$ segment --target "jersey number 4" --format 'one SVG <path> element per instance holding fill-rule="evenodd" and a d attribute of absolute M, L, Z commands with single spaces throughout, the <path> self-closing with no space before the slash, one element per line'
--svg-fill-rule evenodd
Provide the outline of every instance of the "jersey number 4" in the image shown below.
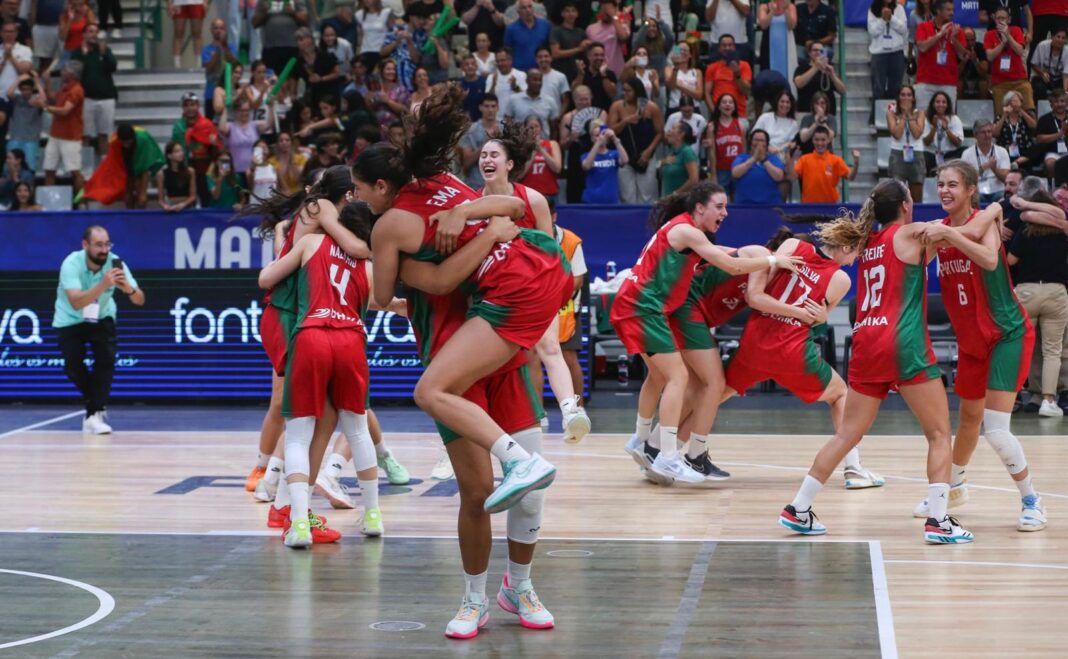
<path fill-rule="evenodd" d="M 882 265 L 878 265 L 869 269 L 864 272 L 865 294 L 861 306 L 861 311 L 867 311 L 872 310 L 880 305 L 885 276 L 885 267 Z"/>
<path fill-rule="evenodd" d="M 347 269 L 341 269 L 335 264 L 330 264 L 330 277 L 331 283 L 338 292 L 339 300 L 341 306 L 347 306 L 345 295 L 350 278 L 351 272 Z M 338 273 L 340 269 L 341 274 L 340 281 L 338 278 Z"/>

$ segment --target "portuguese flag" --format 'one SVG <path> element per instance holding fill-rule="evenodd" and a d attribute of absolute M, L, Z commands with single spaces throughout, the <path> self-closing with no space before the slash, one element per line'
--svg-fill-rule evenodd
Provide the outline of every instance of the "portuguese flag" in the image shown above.
<path fill-rule="evenodd" d="M 141 127 L 135 127 L 135 145 L 132 163 L 132 172 L 128 171 L 122 151 L 122 146 L 115 133 L 111 137 L 108 151 L 100 165 L 86 183 L 76 203 L 82 198 L 95 200 L 105 205 L 111 204 L 125 197 L 128 176 L 138 176 L 147 171 L 153 174 L 165 164 L 164 155 L 153 137 Z"/>

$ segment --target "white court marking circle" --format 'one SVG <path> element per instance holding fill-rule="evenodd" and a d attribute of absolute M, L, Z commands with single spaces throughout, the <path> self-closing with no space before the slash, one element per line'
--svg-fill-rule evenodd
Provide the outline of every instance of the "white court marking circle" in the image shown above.
<path fill-rule="evenodd" d="M 66 584 L 87 591 L 96 597 L 99 602 L 98 610 L 88 617 L 70 626 L 51 632 L 33 637 L 11 642 L 0 644 L 0 649 L 10 648 L 42 641 L 70 633 L 84 628 L 96 623 L 109 615 L 115 609 L 115 602 L 112 596 L 104 590 L 82 582 L 52 575 L 0 568 L 0 573 L 5 573 L 44 579 Z"/>

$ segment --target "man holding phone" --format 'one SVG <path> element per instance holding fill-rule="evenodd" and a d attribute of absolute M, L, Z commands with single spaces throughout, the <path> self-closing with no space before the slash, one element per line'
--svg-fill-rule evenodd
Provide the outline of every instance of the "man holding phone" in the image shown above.
<path fill-rule="evenodd" d="M 116 327 L 116 304 L 113 297 L 116 288 L 125 294 L 134 305 L 143 306 L 145 298 L 130 270 L 119 257 L 112 253 L 109 235 L 104 227 L 96 225 L 87 228 L 83 234 L 82 249 L 73 252 L 62 262 L 52 325 L 56 328 L 59 347 L 65 362 L 65 373 L 78 389 L 84 399 L 86 412 L 82 431 L 93 434 L 109 434 L 111 430 L 104 417 L 112 383 L 117 348 Z M 87 345 L 92 349 L 92 370 L 85 365 Z"/>

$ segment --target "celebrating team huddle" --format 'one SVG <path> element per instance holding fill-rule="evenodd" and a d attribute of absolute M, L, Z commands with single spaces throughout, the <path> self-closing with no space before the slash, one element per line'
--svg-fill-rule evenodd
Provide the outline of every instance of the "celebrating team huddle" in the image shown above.
<path fill-rule="evenodd" d="M 277 260 L 262 270 L 259 284 L 270 291 L 262 331 L 277 383 L 260 444 L 261 462 L 247 484 L 270 506 L 269 525 L 283 527 L 283 543 L 294 548 L 335 541 L 341 536 L 308 508 L 312 485 L 337 507 L 353 507 L 337 477 L 342 462 L 352 459 L 360 487 L 363 535 L 381 536 L 386 522 L 377 501 L 379 468 L 391 482 L 406 482 L 407 474 L 388 451 L 370 409 L 364 314 L 371 307 L 405 314 L 411 323 L 424 369 L 414 400 L 437 423 L 460 493 L 458 528 L 465 587 L 460 610 L 445 628 L 449 638 L 473 638 L 488 621 L 487 577 L 491 543 L 490 514 L 507 511 L 508 563 L 496 601 L 527 628 L 550 629 L 555 621 L 532 587 L 531 567 L 546 498 L 557 471 L 542 455 L 541 365 L 532 375 L 527 359 L 544 366 L 562 413 L 564 439 L 578 443 L 592 429 L 560 351 L 558 316 L 574 293 L 570 266 L 554 236 L 552 213 L 543 195 L 514 182 L 531 158 L 537 138 L 512 125 L 484 145 L 478 162 L 487 186 L 475 192 L 449 173 L 450 160 L 469 123 L 458 85 L 440 85 L 409 119 L 403 145 L 374 145 L 361 152 L 351 167 L 331 167 L 296 196 L 277 193 L 245 212 L 262 216 L 266 235 L 276 235 Z M 765 246 L 723 247 L 713 237 L 728 216 L 725 190 L 710 181 L 659 201 L 650 213 L 655 232 L 618 290 L 609 319 L 629 354 L 640 355 L 649 370 L 638 400 L 636 432 L 625 447 L 647 479 L 664 486 L 722 481 L 731 476 L 711 462 L 710 444 L 719 405 L 770 379 L 806 402 L 829 405 L 834 437 L 820 450 L 794 499 L 783 508 L 777 523 L 798 534 L 827 533 L 813 511 L 814 498 L 840 463 L 847 489 L 881 487 L 885 479 L 862 465 L 857 447 L 891 389 L 902 394 L 928 439 L 928 492 L 913 514 L 924 519 L 923 539 L 932 544 L 971 543 L 973 537 L 947 510 L 967 502 L 966 468 L 981 429 L 1021 491 L 1020 531 L 1039 531 L 1047 522 L 1019 442 L 1008 428 L 1013 401 L 1024 380 L 1035 334 L 1012 289 L 999 239 L 1000 205 L 975 210 L 976 170 L 964 162 L 952 160 L 939 169 L 938 190 L 948 216 L 943 222 L 913 224 L 910 190 L 900 182 L 886 181 L 875 187 L 859 213 L 819 219 L 809 236 L 782 231 Z M 951 442 L 948 401 L 926 327 L 927 264 L 934 258 L 959 346 L 960 426 Z M 824 359 L 819 337 L 829 313 L 849 292 L 851 280 L 842 268 L 859 260 L 856 311 L 848 382 Z M 714 330 L 747 308 L 751 310 L 737 349 L 724 367 Z M 343 431 L 322 475 L 319 468 L 336 425 Z M 495 487 L 492 456 L 499 460 L 504 479 Z M 278 442 L 283 417 L 286 441 Z"/>

